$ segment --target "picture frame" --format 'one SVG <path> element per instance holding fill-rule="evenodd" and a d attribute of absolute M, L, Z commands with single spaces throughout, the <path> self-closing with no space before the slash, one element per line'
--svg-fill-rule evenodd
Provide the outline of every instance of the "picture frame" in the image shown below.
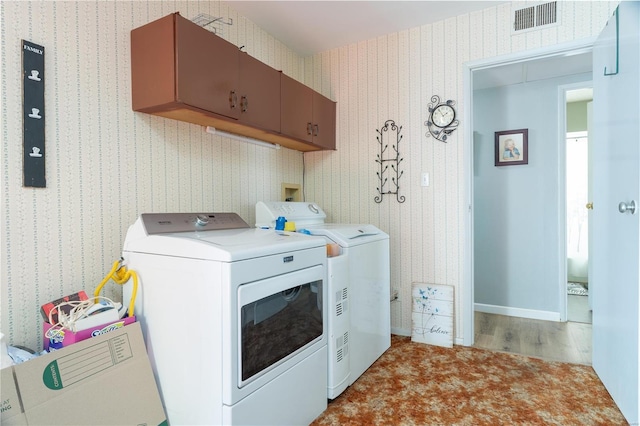
<path fill-rule="evenodd" d="M 511 130 L 495 132 L 495 166 L 507 166 L 528 164 L 528 129 Z"/>

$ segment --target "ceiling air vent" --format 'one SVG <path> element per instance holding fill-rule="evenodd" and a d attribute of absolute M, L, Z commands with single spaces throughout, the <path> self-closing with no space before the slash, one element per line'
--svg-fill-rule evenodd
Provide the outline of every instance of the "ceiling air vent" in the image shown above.
<path fill-rule="evenodd" d="M 514 11 L 514 31 L 520 31 L 528 29 L 535 27 L 535 7 L 526 7 L 528 8 L 519 9 Z"/>
<path fill-rule="evenodd" d="M 554 26 L 558 24 L 558 2 L 553 2 L 541 3 L 513 10 L 513 29 L 512 33 L 520 33 L 546 27 Z"/>

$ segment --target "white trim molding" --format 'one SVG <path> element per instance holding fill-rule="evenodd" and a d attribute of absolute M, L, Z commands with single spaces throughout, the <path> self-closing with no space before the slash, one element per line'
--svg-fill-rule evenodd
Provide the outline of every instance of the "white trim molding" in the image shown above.
<path fill-rule="evenodd" d="M 543 311 L 502 306 L 482 304 L 475 304 L 475 311 L 479 312 L 524 318 L 530 319 L 551 321 L 560 322 L 560 316 L 559 312 Z"/>

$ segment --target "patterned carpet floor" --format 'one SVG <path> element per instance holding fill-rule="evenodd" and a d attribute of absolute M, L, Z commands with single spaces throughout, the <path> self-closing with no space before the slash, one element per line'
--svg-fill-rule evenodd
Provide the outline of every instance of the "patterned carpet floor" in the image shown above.
<path fill-rule="evenodd" d="M 411 338 L 393 335 L 391 348 L 350 387 L 337 398 L 330 402 L 327 409 L 312 425 L 583 425 L 628 425 L 623 416 L 590 366 L 546 361 L 519 355 L 494 352 L 470 347 L 456 346 L 451 349 L 411 342 Z"/>

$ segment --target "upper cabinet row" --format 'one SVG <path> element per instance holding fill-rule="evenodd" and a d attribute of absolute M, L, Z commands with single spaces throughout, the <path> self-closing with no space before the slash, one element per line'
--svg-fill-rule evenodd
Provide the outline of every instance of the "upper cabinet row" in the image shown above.
<path fill-rule="evenodd" d="M 336 103 L 241 51 L 234 45 L 175 13 L 131 31 L 132 96 L 132 110 L 202 125 L 270 142 L 301 151 L 335 150 Z"/>

